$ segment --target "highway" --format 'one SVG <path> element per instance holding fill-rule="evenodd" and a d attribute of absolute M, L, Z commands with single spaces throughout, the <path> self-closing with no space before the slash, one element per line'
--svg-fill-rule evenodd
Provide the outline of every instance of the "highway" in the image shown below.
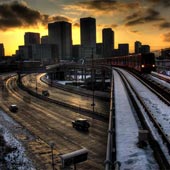
<path fill-rule="evenodd" d="M 91 107 L 92 101 L 92 97 L 84 96 L 76 94 L 56 88 L 51 88 L 51 86 L 49 86 L 41 81 L 40 78 L 42 75 L 43 74 L 39 74 L 36 78 L 36 74 L 31 74 L 27 76 L 24 76 L 22 80 L 22 81 L 25 87 L 29 88 L 34 91 L 36 91 L 36 84 L 35 80 L 37 79 L 37 93 L 42 94 L 42 90 L 44 90 L 48 89 L 48 90 L 50 94 L 49 98 L 60 101 L 70 104 L 70 103 L 75 106 L 87 109 L 92 110 L 92 105 Z M 95 104 L 94 111 L 104 114 L 108 115 L 109 111 L 109 102 L 107 101 L 101 100 L 97 98 L 94 99 Z"/>
<path fill-rule="evenodd" d="M 61 164 L 59 154 L 63 154 L 71 152 L 80 149 L 84 147 L 88 149 L 89 153 L 88 160 L 84 162 L 77 165 L 77 168 L 81 170 L 88 169 L 95 170 L 99 170 L 104 168 L 104 164 L 106 148 L 107 134 L 108 123 L 102 121 L 96 120 L 93 118 L 82 115 L 78 112 L 70 111 L 70 110 L 54 104 L 40 100 L 19 89 L 16 83 L 16 77 L 12 77 L 5 82 L 6 86 L 6 90 L 2 90 L 2 95 L 1 106 L 5 112 L 9 114 L 13 118 L 23 126 L 23 129 L 27 129 L 36 137 L 30 141 L 27 137 L 23 138 L 24 144 L 30 156 L 38 169 L 45 170 L 51 169 L 51 156 L 50 143 L 53 142 L 54 144 L 54 149 L 55 167 L 58 168 Z M 78 117 L 80 117 L 88 119 L 91 125 L 89 132 L 83 132 L 75 130 L 72 126 L 71 122 Z M 16 114 L 9 112 L 8 107 L 12 104 L 18 104 L 19 110 Z M 26 96 L 31 99 L 30 103 L 23 100 L 23 96 Z M 77 104 L 79 104 L 80 97 L 79 96 Z M 102 105 L 101 108 L 105 108 Z M 56 93 L 59 94 L 59 92 Z"/>

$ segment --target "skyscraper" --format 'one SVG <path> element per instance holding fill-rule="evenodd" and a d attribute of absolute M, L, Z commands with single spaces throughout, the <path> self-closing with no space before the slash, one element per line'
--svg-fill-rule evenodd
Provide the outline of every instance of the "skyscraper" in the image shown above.
<path fill-rule="evenodd" d="M 72 55 L 72 30 L 71 23 L 65 22 L 66 21 L 62 21 L 58 22 L 50 23 L 48 25 L 48 29 L 49 43 L 52 44 L 56 44 L 58 46 L 59 54 L 59 59 L 62 60 L 67 60 L 71 59 Z"/>
<path fill-rule="evenodd" d="M 134 50 L 137 55 L 138 52 L 139 54 L 141 49 L 142 43 L 140 41 L 136 41 L 135 44 L 135 50 Z"/>
<path fill-rule="evenodd" d="M 148 45 L 142 45 L 140 51 L 142 53 L 150 53 L 150 46 Z"/>
<path fill-rule="evenodd" d="M 118 44 L 119 54 L 121 56 L 128 55 L 129 53 L 129 44 L 125 44 L 127 43 L 123 44 Z"/>
<path fill-rule="evenodd" d="M 47 36 L 42 36 L 41 39 L 41 44 L 49 44 L 49 37 Z"/>
<path fill-rule="evenodd" d="M 93 53 L 95 56 L 96 52 L 96 20 L 93 18 L 90 17 L 86 18 L 80 18 L 80 27 L 81 43 L 81 50 L 82 58 L 91 58 Z"/>
<path fill-rule="evenodd" d="M 0 57 L 4 57 L 5 53 L 4 55 L 5 51 L 4 53 L 4 47 L 3 43 L 0 43 Z"/>
<path fill-rule="evenodd" d="M 40 34 L 38 33 L 30 32 L 26 32 L 24 36 L 24 42 L 27 47 L 27 45 L 40 44 Z"/>
<path fill-rule="evenodd" d="M 103 49 L 103 57 L 112 57 L 113 53 L 114 45 L 114 33 L 111 28 L 106 28 L 102 30 L 102 35 Z"/>

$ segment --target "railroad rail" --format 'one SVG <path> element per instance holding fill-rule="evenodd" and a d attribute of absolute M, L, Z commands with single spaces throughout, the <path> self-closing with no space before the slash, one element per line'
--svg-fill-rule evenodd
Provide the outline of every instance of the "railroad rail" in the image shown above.
<path fill-rule="evenodd" d="M 120 70 L 116 69 L 115 69 L 118 73 L 122 79 L 124 83 L 128 93 L 129 97 L 131 100 L 133 104 L 139 119 L 143 128 L 149 131 L 149 137 L 148 141 L 150 144 L 150 145 L 154 152 L 156 158 L 158 162 L 161 169 L 170 169 L 170 163 L 161 147 L 154 133 L 155 133 L 148 123 L 148 121 L 144 115 L 142 109 L 141 111 L 141 106 L 143 107 L 145 112 L 149 118 L 150 120 L 150 122 L 152 122 L 155 128 L 158 132 L 161 139 L 162 139 L 162 143 L 166 144 L 167 150 L 170 148 L 170 142 L 167 136 L 163 130 L 161 126 L 153 116 L 151 111 L 149 109 L 145 104 L 142 99 L 135 90 L 129 81 L 123 74 Z"/>
<path fill-rule="evenodd" d="M 170 83 L 170 76 L 168 76 L 154 72 L 151 72 L 151 75 L 165 81 L 169 83 Z"/>
<path fill-rule="evenodd" d="M 170 106 L 170 92 L 165 90 L 165 88 L 164 88 L 157 83 L 150 80 L 146 78 L 146 76 L 144 73 L 143 75 L 136 72 L 134 73 L 130 72 L 130 74 L 131 74 L 143 84 L 146 86 L 154 93 L 165 103 L 169 106 Z"/>

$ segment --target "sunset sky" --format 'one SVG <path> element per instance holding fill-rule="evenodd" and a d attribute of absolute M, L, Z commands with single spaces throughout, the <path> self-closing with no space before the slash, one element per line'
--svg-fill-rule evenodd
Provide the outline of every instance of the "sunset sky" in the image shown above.
<path fill-rule="evenodd" d="M 73 40 L 73 44 L 80 44 L 80 31 L 79 24 L 80 18 L 87 17 L 92 17 L 96 18 L 97 34 L 97 42 L 102 42 L 102 29 L 110 27 L 115 33 L 115 47 L 116 49 L 119 43 L 129 43 L 131 52 L 133 53 L 134 43 L 137 39 L 143 43 L 141 44 L 149 44 L 152 50 L 170 47 L 170 0 L 17 0 L 0 0 L 0 43 L 4 43 L 5 51 L 5 55 L 10 55 L 15 53 L 19 45 L 24 45 L 24 32 L 39 32 L 41 36 L 49 34 L 48 33 L 47 27 L 49 22 L 61 21 L 62 20 L 72 23 Z"/>

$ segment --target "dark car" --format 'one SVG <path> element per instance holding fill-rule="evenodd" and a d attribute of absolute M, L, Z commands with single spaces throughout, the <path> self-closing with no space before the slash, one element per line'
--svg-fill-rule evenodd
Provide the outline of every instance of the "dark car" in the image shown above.
<path fill-rule="evenodd" d="M 83 130 L 87 131 L 89 129 L 90 125 L 88 121 L 86 120 L 88 119 L 84 119 L 80 118 L 72 122 L 72 124 L 73 128 L 80 129 L 78 130 Z"/>
<path fill-rule="evenodd" d="M 18 110 L 18 109 L 17 105 L 13 104 L 14 105 L 10 105 L 9 110 L 12 112 L 16 113 Z"/>
<path fill-rule="evenodd" d="M 49 94 L 48 90 L 43 90 L 42 93 L 42 95 L 48 97 L 49 95 Z"/>

